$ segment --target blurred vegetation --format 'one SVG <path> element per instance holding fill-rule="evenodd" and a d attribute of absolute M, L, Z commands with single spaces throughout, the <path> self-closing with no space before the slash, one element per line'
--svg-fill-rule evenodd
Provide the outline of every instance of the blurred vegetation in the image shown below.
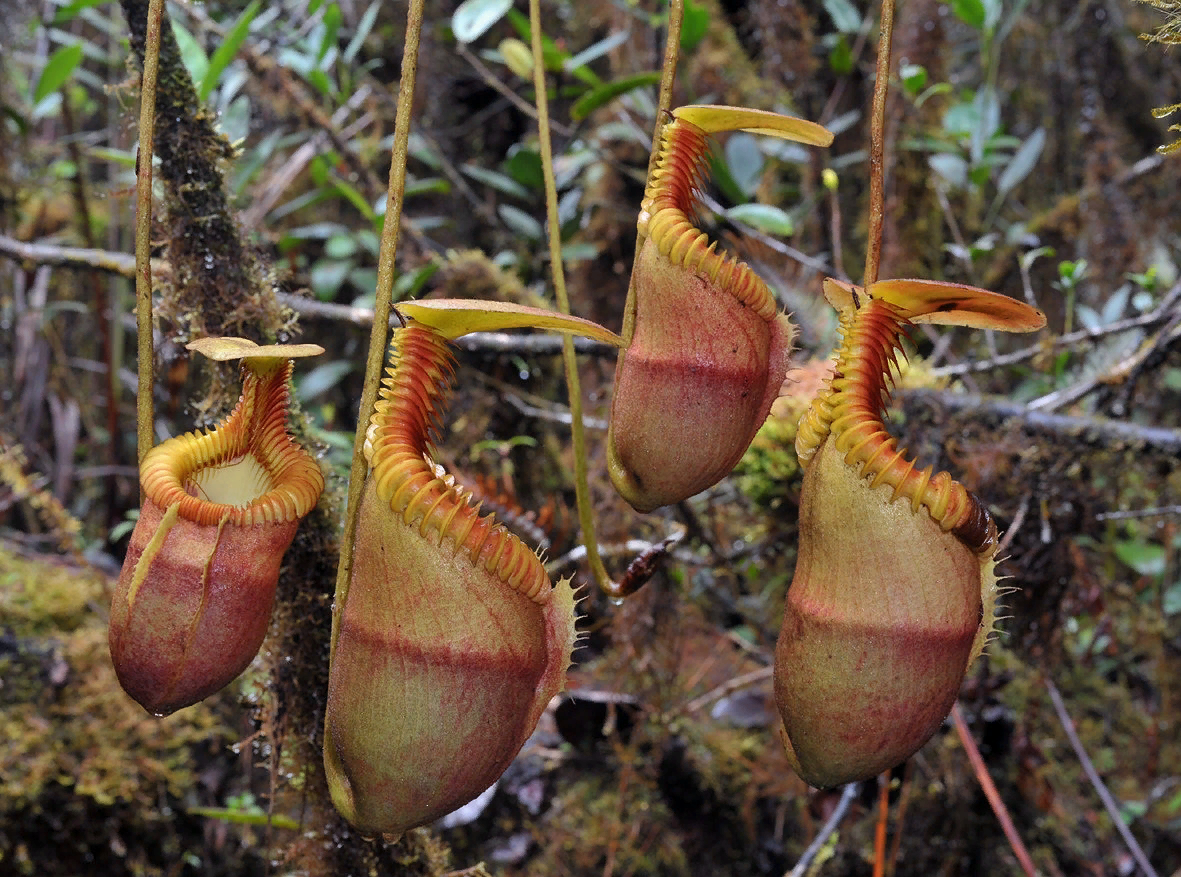
<path fill-rule="evenodd" d="M 203 330 L 322 343 L 328 354 L 296 374 L 297 432 L 320 451 L 330 489 L 289 552 L 272 633 L 254 667 L 221 695 L 163 721 L 149 717 L 119 691 L 103 644 L 107 602 L 136 508 L 132 238 L 138 62 L 124 9 L 141 17 L 146 3 L 57 0 L 10 10 L 0 65 L 0 748 L 0 872 L 22 874 L 785 874 L 798 860 L 840 797 L 811 791 L 785 767 L 768 674 L 796 542 L 795 418 L 822 375 L 836 320 L 818 292 L 824 272 L 857 280 L 865 246 L 866 130 L 878 4 L 856 0 L 688 0 L 675 103 L 716 102 L 795 112 L 838 133 L 825 154 L 737 133 L 716 144 L 710 232 L 762 273 L 800 326 L 799 366 L 736 476 L 680 506 L 638 517 L 609 488 L 601 428 L 591 430 L 591 487 L 608 564 L 620 572 L 640 544 L 687 532 L 648 587 L 619 607 L 589 592 L 570 696 L 554 709 L 486 804 L 469 822 L 414 832 L 397 844 L 357 837 L 326 802 L 318 752 L 341 493 L 352 444 L 383 215 L 406 4 L 316 0 L 176 2 L 166 7 L 173 44 L 156 151 L 157 434 L 167 436 L 207 423 L 237 399 L 236 378 L 188 360 L 182 345 Z M 1001 639 L 965 683 L 960 702 L 1013 818 L 1044 874 L 1132 873 L 1129 852 L 1067 741 L 1046 686 L 1056 684 L 1091 759 L 1158 874 L 1181 870 L 1181 286 L 1181 191 L 1166 113 L 1181 100 L 1181 68 L 1158 44 L 1177 41 L 1177 4 L 1095 0 L 908 0 L 896 20 L 883 276 L 922 276 L 986 286 L 1039 304 L 1051 327 L 1036 339 L 916 332 L 892 411 L 896 431 L 923 460 L 952 469 L 1010 531 L 1001 572 L 1010 577 Z M 525 7 L 507 0 L 428 3 L 398 267 L 398 292 L 551 303 Z M 647 163 L 666 8 L 660 1 L 543 3 L 565 268 L 574 312 L 619 328 Z M 554 348 L 481 340 L 465 348 L 439 457 L 545 551 L 556 572 L 579 574 L 564 385 Z M 892 778 L 892 874 L 1013 874 L 1017 865 L 952 731 L 938 736 Z M 815 874 L 870 874 L 877 790 L 867 783 L 818 859 Z M 590 424 L 606 424 L 613 360 L 595 352 L 580 359 Z"/>

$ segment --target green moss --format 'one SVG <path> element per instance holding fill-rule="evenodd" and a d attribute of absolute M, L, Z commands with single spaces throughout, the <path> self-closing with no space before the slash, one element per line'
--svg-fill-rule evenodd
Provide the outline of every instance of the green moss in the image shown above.
<path fill-rule="evenodd" d="M 207 701 L 163 719 L 153 718 L 121 690 L 109 657 L 105 616 L 101 612 L 108 584 L 98 573 L 57 562 L 21 558 L 0 545 L 0 609 L 6 623 L 0 642 L 0 737 L 5 741 L 0 750 L 0 870 L 34 874 L 163 874 L 166 865 L 188 857 L 199 862 L 203 851 L 203 821 L 176 816 L 197 793 L 200 772 L 215 763 L 235 761 L 229 750 L 231 735 L 216 711 L 216 701 Z M 243 873 L 244 862 L 227 850 L 221 861 Z"/>
<path fill-rule="evenodd" d="M 797 425 L 793 419 L 771 417 L 761 428 L 735 470 L 738 485 L 741 491 L 756 504 L 766 510 L 775 510 L 780 506 L 790 491 L 798 491 L 802 477 L 794 445 Z"/>

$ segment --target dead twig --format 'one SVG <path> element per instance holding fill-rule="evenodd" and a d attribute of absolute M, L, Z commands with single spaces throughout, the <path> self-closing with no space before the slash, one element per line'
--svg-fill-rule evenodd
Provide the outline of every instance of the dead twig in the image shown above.
<path fill-rule="evenodd" d="M 950 713 L 958 735 L 971 763 L 977 779 L 1024 873 L 1030 877 L 1034 877 L 1037 873 L 1031 857 L 1012 821 L 1005 805 L 989 773 L 957 701 Z"/>
<path fill-rule="evenodd" d="M 817 835 L 805 850 L 796 864 L 784 877 L 802 877 L 807 873 L 809 866 L 831 837 L 848 811 L 860 787 L 860 783 L 850 783 L 845 786 L 836 807 Z"/>
<path fill-rule="evenodd" d="M 1119 510 L 1099 513 L 1094 516 L 1098 520 L 1119 520 L 1158 516 L 1177 515 L 1181 514 L 1181 505 L 1171 505 L 1139 509 Z"/>
<path fill-rule="evenodd" d="M 1024 405 L 997 398 L 938 390 L 917 389 L 896 391 L 895 400 L 906 408 L 922 405 L 928 405 L 947 412 L 969 412 L 981 420 L 998 421 L 1017 420 L 1025 429 L 1059 439 L 1069 439 L 1096 446 L 1128 445 L 1145 450 L 1165 454 L 1181 454 L 1181 430 L 1157 427 L 1093 416 L 1071 416 L 1028 410 Z"/>
<path fill-rule="evenodd" d="M 1075 729 L 1073 721 L 1067 711 L 1059 690 L 1049 676 L 1045 676 L 1044 681 L 1055 711 L 1070 744 L 1108 813 L 1111 820 L 1127 846 L 1133 858 L 1142 872 L 1147 877 L 1158 877 L 1139 844 L 1124 821 L 1119 806 L 1099 775 L 1088 755 Z"/>
<path fill-rule="evenodd" d="M 730 679 L 706 693 L 688 702 L 682 709 L 682 713 L 692 713 L 739 690 L 755 685 L 771 678 L 775 669 L 768 665 Z"/>

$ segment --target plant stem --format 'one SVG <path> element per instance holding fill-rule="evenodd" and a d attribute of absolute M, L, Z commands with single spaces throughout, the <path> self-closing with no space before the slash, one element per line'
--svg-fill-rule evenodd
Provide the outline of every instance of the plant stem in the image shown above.
<path fill-rule="evenodd" d="M 684 0 L 670 0 L 667 29 L 656 115 L 651 144 L 647 177 L 649 179 L 655 169 L 663 127 L 667 123 L 671 107 L 682 29 Z M 622 323 L 621 334 L 626 344 L 630 344 L 634 332 L 635 312 L 635 275 L 633 270 L 631 277 Z M 633 260 L 634 265 L 645 241 L 643 232 L 638 234 Z"/>
<path fill-rule="evenodd" d="M 153 444 L 154 422 L 154 361 L 151 264 L 152 170 L 156 93 L 163 0 L 150 0 L 147 13 L 145 45 L 141 91 L 137 169 L 135 249 L 136 260 L 137 364 L 138 381 L 137 394 L 137 458 L 140 463 Z"/>
<path fill-rule="evenodd" d="M 556 186 L 553 170 L 553 159 L 541 35 L 540 0 L 530 0 L 529 6 L 534 78 L 541 158 L 546 198 L 548 240 L 553 284 L 559 310 L 565 314 L 570 314 L 569 300 L 564 280 Z M 583 423 L 581 392 L 573 337 L 567 333 L 563 338 L 562 352 L 572 420 L 571 424 L 575 466 L 575 487 L 579 521 L 591 573 L 597 584 L 610 593 L 614 585 L 599 554 L 589 486 L 585 433 Z"/>
<path fill-rule="evenodd" d="M 870 136 L 870 198 L 868 222 L 866 259 L 863 284 L 867 286 L 877 281 L 880 265 L 884 216 L 885 150 L 885 116 L 891 58 L 891 47 L 895 0 L 883 0 L 879 26 L 879 42 L 875 83 L 872 105 Z"/>
<path fill-rule="evenodd" d="M 1043 678 L 1053 706 L 1071 746 L 1079 760 L 1087 776 L 1101 800 L 1114 826 L 1127 845 L 1132 857 L 1143 874 L 1147 877 L 1158 877 L 1156 872 L 1128 826 L 1125 822 L 1118 803 L 1113 797 L 1098 773 L 1079 737 L 1059 690 L 1048 675 Z"/>
<path fill-rule="evenodd" d="M 684 0 L 670 0 L 669 7 L 665 47 L 662 66 L 662 75 L 658 96 L 658 103 L 648 169 L 648 177 L 655 168 L 658 151 L 656 146 L 660 141 L 661 134 L 671 107 L 682 30 Z"/>
<path fill-rule="evenodd" d="M 350 583 L 359 502 L 367 473 L 367 463 L 363 453 L 365 434 L 374 409 L 388 342 L 388 326 L 393 294 L 395 265 L 404 192 L 408 142 L 416 77 L 420 38 L 425 0 L 410 0 L 408 13 L 387 194 L 387 204 L 380 245 L 374 314 L 352 458 L 344 528 L 340 545 L 331 633 L 330 662 L 335 650 L 341 614 L 347 598 Z"/>

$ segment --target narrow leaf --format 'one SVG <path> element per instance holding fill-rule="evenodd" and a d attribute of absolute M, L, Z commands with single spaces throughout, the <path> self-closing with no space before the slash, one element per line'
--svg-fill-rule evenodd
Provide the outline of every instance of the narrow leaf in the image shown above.
<path fill-rule="evenodd" d="M 986 14 L 982 0 L 952 0 L 951 5 L 954 13 L 963 21 L 977 30 L 984 29 Z"/>
<path fill-rule="evenodd" d="M 456 40 L 462 43 L 469 43 L 477 39 L 504 17 L 512 7 L 512 0 L 464 0 L 456 10 L 452 17 L 452 30 Z"/>
<path fill-rule="evenodd" d="M 1044 127 L 1038 127 L 1024 142 L 1014 154 L 1006 166 L 997 183 L 998 191 L 1001 196 L 1007 195 L 1011 191 L 1030 174 L 1038 162 L 1045 143 L 1046 133 Z"/>
<path fill-rule="evenodd" d="M 566 72 L 570 72 L 591 62 L 603 56 L 625 42 L 630 35 L 630 31 L 619 31 L 593 44 L 586 49 L 567 59 L 563 66 Z"/>
<path fill-rule="evenodd" d="M 173 19 L 172 24 L 173 33 L 179 48 L 182 62 L 194 83 L 202 81 L 209 67 L 209 60 L 203 48 L 189 31 Z"/>
<path fill-rule="evenodd" d="M 510 204 L 500 204 L 497 208 L 497 212 L 501 219 L 513 232 L 531 240 L 541 240 L 543 236 L 543 227 L 535 218 L 523 210 Z"/>
<path fill-rule="evenodd" d="M 69 22 L 81 11 L 102 4 L 108 0 L 73 0 L 75 1 L 63 7 L 55 14 L 52 24 L 59 27 Z"/>
<path fill-rule="evenodd" d="M 842 33 L 856 33 L 861 26 L 862 16 L 849 0 L 824 0 L 823 5 L 831 17 L 838 31 Z"/>
<path fill-rule="evenodd" d="M 49 58 L 39 78 L 33 93 L 33 102 L 38 103 L 50 94 L 59 90 L 65 83 L 83 58 L 83 49 L 80 42 L 58 48 Z"/>
<path fill-rule="evenodd" d="M 505 194 L 522 199 L 529 199 L 529 191 L 518 182 L 504 174 L 483 168 L 474 164 L 465 164 L 460 167 L 461 172 Z"/>
<path fill-rule="evenodd" d="M 199 100 L 205 101 L 210 95 L 222 73 L 234 58 L 238 49 L 248 34 L 250 26 L 260 8 L 260 0 L 253 0 L 237 19 L 210 59 L 208 67 L 198 89 Z"/>
<path fill-rule="evenodd" d="M 575 103 L 571 110 L 571 118 L 580 122 L 596 109 L 606 104 L 615 98 L 638 88 L 659 83 L 662 74 L 658 71 L 652 71 L 627 76 L 598 86 L 592 89 Z"/>
<path fill-rule="evenodd" d="M 794 224 L 790 216 L 780 208 L 770 205 L 755 203 L 747 203 L 732 207 L 725 211 L 725 215 L 732 220 L 746 224 L 766 233 L 779 236 L 791 236 L 794 231 Z"/>
<path fill-rule="evenodd" d="M 374 25 L 377 15 L 380 10 L 380 0 L 374 0 L 367 9 L 360 20 L 354 33 L 342 55 L 342 60 L 347 63 L 351 63 Z"/>

